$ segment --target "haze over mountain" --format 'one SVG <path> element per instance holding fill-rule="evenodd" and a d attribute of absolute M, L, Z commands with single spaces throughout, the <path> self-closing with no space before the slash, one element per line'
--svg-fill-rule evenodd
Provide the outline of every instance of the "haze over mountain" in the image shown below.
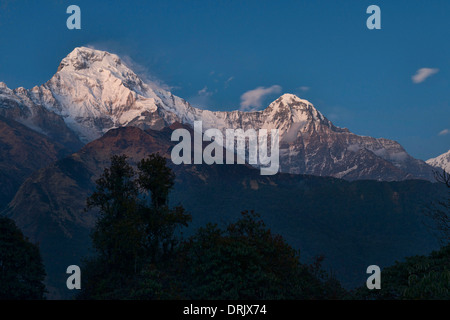
<path fill-rule="evenodd" d="M 424 217 L 421 211 L 431 200 L 443 195 L 446 190 L 440 185 L 421 180 L 412 180 L 396 182 L 361 181 L 347 181 L 335 178 L 281 173 L 273 176 L 261 176 L 257 170 L 248 165 L 175 165 L 168 159 L 168 163 L 176 174 L 175 186 L 170 199 L 172 205 L 182 204 L 193 217 L 190 232 L 208 222 L 227 223 L 237 218 L 242 210 L 254 210 L 259 213 L 270 228 L 281 235 L 296 248 L 300 249 L 303 261 L 308 261 L 316 255 L 325 254 L 327 267 L 331 267 L 340 280 L 349 287 L 361 284 L 365 279 L 367 266 L 375 263 L 382 267 L 391 264 L 397 259 L 410 255 L 426 253 L 437 247 L 437 242 L 424 226 Z M 111 154 L 127 154 L 132 164 L 153 153 L 157 152 L 168 158 L 175 143 L 170 140 L 173 129 L 178 128 L 179 123 L 161 130 L 144 130 L 134 127 L 123 127 L 110 130 L 100 138 L 89 143 L 77 152 L 33 173 L 21 186 L 3 214 L 13 219 L 30 240 L 39 243 L 49 278 L 47 284 L 53 298 L 69 297 L 72 293 L 65 288 L 67 276 L 65 272 L 68 265 L 79 264 L 82 258 L 89 253 L 90 243 L 89 233 L 95 223 L 98 214 L 94 211 L 83 212 L 87 197 L 94 191 L 95 181 L 109 164 Z"/>
<path fill-rule="evenodd" d="M 8 89 L 5 84 L 0 83 L 0 115 L 11 118 L 47 135 L 66 145 L 75 145 L 81 141 L 85 143 L 95 140 L 111 129 L 126 126 L 134 126 L 144 129 L 154 129 L 159 130 L 176 122 L 192 125 L 194 121 L 203 121 L 203 130 L 217 128 L 223 131 L 228 128 L 256 129 L 280 129 L 280 171 L 298 174 L 309 174 L 342 178 L 349 180 L 368 179 L 392 181 L 417 178 L 424 179 L 433 179 L 431 167 L 421 160 L 415 159 L 408 154 L 399 143 L 387 139 L 358 136 L 345 129 L 336 127 L 309 102 L 291 94 L 284 94 L 262 111 L 247 112 L 239 111 L 226 112 L 203 110 L 192 107 L 189 103 L 152 83 L 144 81 L 114 54 L 85 47 L 78 47 L 62 60 L 55 75 L 46 83 L 28 90 L 21 88 L 13 90 Z"/>

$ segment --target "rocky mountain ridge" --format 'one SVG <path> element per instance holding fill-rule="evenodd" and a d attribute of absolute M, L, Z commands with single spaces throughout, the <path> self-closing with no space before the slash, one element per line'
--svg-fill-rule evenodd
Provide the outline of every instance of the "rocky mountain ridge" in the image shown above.
<path fill-rule="evenodd" d="M 152 83 L 144 81 L 115 54 L 84 47 L 78 47 L 62 60 L 55 75 L 46 83 L 28 90 L 21 88 L 11 90 L 0 82 L 0 115 L 11 118 L 53 138 L 60 143 L 74 145 L 89 142 L 99 138 L 111 129 L 127 126 L 159 130 L 176 122 L 191 125 L 196 121 L 202 121 L 203 129 L 216 128 L 224 131 L 228 129 L 278 129 L 280 133 L 280 168 L 282 172 L 328 176 L 352 180 L 369 179 L 391 181 L 417 178 L 433 180 L 432 169 L 424 161 L 412 158 L 399 143 L 387 139 L 358 136 L 347 129 L 336 127 L 308 101 L 291 94 L 284 94 L 273 102 L 265 110 L 251 112 L 235 111 L 228 112 L 203 110 L 192 107 L 187 101 Z"/>

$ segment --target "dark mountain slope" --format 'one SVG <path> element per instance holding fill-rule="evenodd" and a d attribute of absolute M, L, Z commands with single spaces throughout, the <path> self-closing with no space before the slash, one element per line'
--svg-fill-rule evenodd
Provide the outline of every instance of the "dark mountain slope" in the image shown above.
<path fill-rule="evenodd" d="M 359 285 L 366 277 L 365 271 L 368 265 L 377 264 L 382 268 L 405 256 L 426 253 L 437 247 L 437 243 L 424 226 L 421 208 L 444 191 L 438 185 L 419 180 L 396 182 L 357 181 L 351 182 L 333 178 L 284 174 L 261 176 L 259 171 L 245 165 L 174 165 L 169 161 L 176 174 L 176 185 L 171 197 L 172 206 L 181 202 L 193 217 L 190 232 L 207 222 L 224 223 L 235 219 L 243 209 L 253 209 L 260 213 L 270 228 L 284 237 L 294 246 L 300 249 L 302 257 L 306 261 L 315 255 L 324 254 L 328 266 L 332 266 L 337 276 L 348 286 Z M 90 241 L 88 234 L 95 222 L 96 212 L 83 212 L 86 197 L 94 190 L 95 180 L 109 163 L 111 154 L 127 154 L 134 162 L 156 151 L 169 158 L 174 143 L 170 139 L 172 128 L 166 128 L 161 131 L 143 130 L 131 126 L 108 131 L 103 137 L 88 144 L 78 152 L 38 171 L 25 181 L 4 213 L 15 221 L 28 237 L 39 242 L 49 277 L 48 283 L 53 297 L 66 297 L 72 293 L 65 289 L 66 269 L 69 264 L 79 264 L 82 257 L 89 252 Z"/>
<path fill-rule="evenodd" d="M 62 158 L 75 151 L 66 148 L 42 134 L 40 134 L 21 124 L 13 120 L 0 116 L 0 208 L 4 208 L 14 195 L 22 183 L 35 171 L 50 164 L 55 161 Z"/>

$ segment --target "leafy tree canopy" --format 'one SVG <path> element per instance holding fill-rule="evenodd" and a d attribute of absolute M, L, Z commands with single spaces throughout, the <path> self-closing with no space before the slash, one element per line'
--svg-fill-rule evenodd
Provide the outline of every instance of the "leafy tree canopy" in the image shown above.
<path fill-rule="evenodd" d="M 252 211 L 244 211 L 240 220 L 222 229 L 216 225 L 210 224 L 200 230 L 185 243 L 180 251 L 181 267 L 180 273 L 184 283 L 186 295 L 195 299 L 309 299 L 336 298 L 343 297 L 344 291 L 337 281 L 321 270 L 319 259 L 315 265 L 305 265 L 300 263 L 298 251 L 289 246 L 281 236 L 272 234 L 257 214 Z"/>
<path fill-rule="evenodd" d="M 111 164 L 97 181 L 97 189 L 87 200 L 87 208 L 98 208 L 100 212 L 99 219 L 91 236 L 97 256 L 85 261 L 82 290 L 78 298 L 101 299 L 316 299 L 342 297 L 345 293 L 338 282 L 321 269 L 319 258 L 312 266 L 300 263 L 298 251 L 289 246 L 281 236 L 272 234 L 256 213 L 244 211 L 240 220 L 223 228 L 210 224 L 200 229 L 190 238 L 183 240 L 175 234 L 178 228 L 187 226 L 191 219 L 182 206 L 170 208 L 168 202 L 169 193 L 174 184 L 175 176 L 163 157 L 156 154 L 137 163 L 137 172 L 128 162 L 126 156 L 112 156 Z"/>
<path fill-rule="evenodd" d="M 423 299 L 429 299 L 446 300 L 450 299 L 450 244 L 437 251 L 433 251 L 429 256 L 415 256 L 406 258 L 404 262 L 398 262 L 394 265 L 383 269 L 381 275 L 381 290 L 368 290 L 365 285 L 355 291 L 355 298 L 360 299 L 406 299 L 410 300 Z"/>
<path fill-rule="evenodd" d="M 25 300 L 44 299 L 45 289 L 44 280 L 46 275 L 38 247 L 27 240 L 11 219 L 4 217 L 0 217 L 0 300 Z"/>

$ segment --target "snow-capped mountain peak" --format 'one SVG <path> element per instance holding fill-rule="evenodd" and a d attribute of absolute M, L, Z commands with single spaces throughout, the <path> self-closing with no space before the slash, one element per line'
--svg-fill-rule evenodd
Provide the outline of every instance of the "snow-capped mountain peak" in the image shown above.
<path fill-rule="evenodd" d="M 116 67 L 121 64 L 120 58 L 116 55 L 105 51 L 97 50 L 92 48 L 86 47 L 76 47 L 73 51 L 66 56 L 61 62 L 58 68 L 58 72 L 65 68 L 70 71 L 76 71 L 85 69 L 90 68 L 92 64 L 99 62 L 101 64 L 106 67 L 114 65 Z"/>
<path fill-rule="evenodd" d="M 162 127 L 166 123 L 160 123 L 161 117 L 148 117 L 148 115 L 157 113 L 158 109 L 163 105 L 174 108 L 174 104 L 185 104 L 182 99 L 176 99 L 169 92 L 146 83 L 116 55 L 108 52 L 85 47 L 77 47 L 62 60 L 55 75 L 44 85 L 32 89 L 29 96 L 34 102 L 63 117 L 68 126 L 77 133 L 82 141 L 87 142 L 98 138 L 104 133 L 112 128 L 128 125 L 132 122 L 146 122 L 151 126 Z"/>
<path fill-rule="evenodd" d="M 16 93 L 25 104 L 33 103 L 44 107 L 48 110 L 61 116 L 69 128 L 75 132 L 84 143 L 98 138 L 110 129 L 122 126 L 133 125 L 145 128 L 159 129 L 176 121 L 192 125 L 195 120 L 202 120 L 205 130 L 212 127 L 221 129 L 232 128 L 239 124 L 244 129 L 250 128 L 279 129 L 281 136 L 289 130 L 289 139 L 294 138 L 311 123 L 315 127 L 323 124 L 329 127 L 334 127 L 310 102 L 288 93 L 283 95 L 269 105 L 265 110 L 253 112 L 214 112 L 193 108 L 184 100 L 159 87 L 145 82 L 115 54 L 86 47 L 77 47 L 62 60 L 55 75 L 45 84 L 28 91 L 24 89 Z M 242 122 L 243 117 L 247 120 Z"/>
<path fill-rule="evenodd" d="M 133 70 L 123 63 L 119 56 L 108 52 L 85 47 L 77 47 L 60 62 L 56 76 L 69 78 L 76 81 L 90 79 L 97 82 L 112 84 L 123 85 L 129 89 L 141 94 L 145 92 L 144 82 L 135 74 Z"/>
<path fill-rule="evenodd" d="M 11 90 L 4 83 L 0 83 L 0 115 L 16 120 L 63 143 L 71 143 L 75 145 L 80 141 L 86 143 L 99 138 L 110 129 L 126 126 L 135 126 L 144 129 L 150 128 L 158 130 L 177 122 L 191 125 L 196 121 L 202 121 L 203 129 L 216 128 L 225 133 L 225 129 L 268 129 L 278 129 L 280 136 L 280 154 L 281 170 L 285 172 L 332 176 L 349 179 L 399 180 L 411 177 L 429 177 L 430 167 L 422 161 L 412 158 L 396 141 L 357 136 L 347 129 L 334 126 L 311 102 L 289 93 L 284 94 L 274 101 L 264 110 L 251 112 L 235 111 L 211 111 L 194 108 L 183 99 L 160 87 L 141 78 L 116 55 L 108 52 L 85 47 L 77 47 L 61 61 L 56 74 L 46 83 L 28 90 L 21 88 Z"/>
<path fill-rule="evenodd" d="M 287 93 L 286 93 L 279 97 L 280 101 L 286 104 L 297 103 L 301 103 L 307 105 L 313 105 L 308 100 L 302 99 L 297 96 L 293 94 Z"/>
<path fill-rule="evenodd" d="M 283 117 L 290 117 L 293 122 L 306 121 L 321 121 L 327 124 L 329 123 L 324 116 L 314 107 L 314 105 L 307 100 L 299 98 L 299 97 L 293 94 L 286 93 L 281 96 L 270 104 L 263 112 L 271 117 L 275 117 L 280 115 Z"/>
<path fill-rule="evenodd" d="M 432 166 L 438 168 L 443 169 L 448 173 L 450 173 L 450 150 L 445 153 L 439 156 L 428 160 L 425 162 Z"/>

